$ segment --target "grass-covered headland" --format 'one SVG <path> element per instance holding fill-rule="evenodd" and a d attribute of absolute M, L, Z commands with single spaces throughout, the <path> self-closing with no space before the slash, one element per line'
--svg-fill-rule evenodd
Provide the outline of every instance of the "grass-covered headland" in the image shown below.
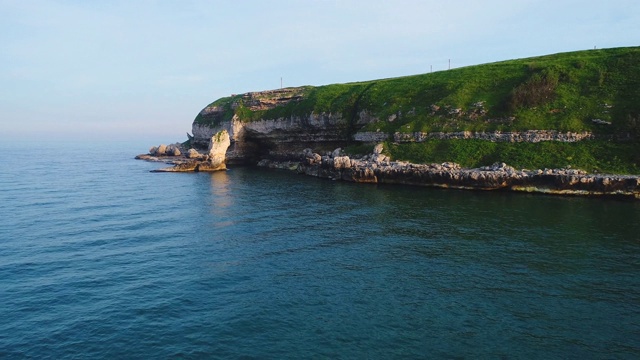
<path fill-rule="evenodd" d="M 347 124 L 344 131 L 347 137 L 358 131 L 395 133 L 471 131 L 475 132 L 543 130 L 555 130 L 563 132 L 591 132 L 596 139 L 567 143 L 552 141 L 533 143 L 511 143 L 480 140 L 429 140 L 413 143 L 388 143 L 386 148 L 393 159 L 423 163 L 453 161 L 469 167 L 486 165 L 498 161 L 520 168 L 570 167 L 599 172 L 640 174 L 640 47 L 580 51 L 499 62 L 418 75 L 353 83 L 290 89 L 296 99 L 275 106 L 257 107 L 247 103 L 247 96 L 239 95 L 219 99 L 209 106 L 224 110 L 222 117 L 212 118 L 198 115 L 194 122 L 204 124 L 228 120 L 235 115 L 246 122 L 320 113 L 340 114 Z M 376 119 L 363 128 L 355 126 L 361 115 Z M 622 134 L 628 140 L 619 140 Z"/>

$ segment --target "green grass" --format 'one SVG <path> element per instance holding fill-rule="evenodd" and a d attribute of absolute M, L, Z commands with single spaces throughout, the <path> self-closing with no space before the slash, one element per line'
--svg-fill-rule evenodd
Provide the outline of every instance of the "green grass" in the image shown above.
<path fill-rule="evenodd" d="M 496 162 L 504 162 L 518 169 L 561 168 L 569 167 L 592 172 L 623 174 L 640 174 L 640 145 L 636 142 L 614 142 L 602 140 L 583 141 L 572 143 L 550 142 L 522 143 L 493 142 L 481 140 L 430 140 L 422 143 L 386 144 L 387 153 L 395 160 L 400 160 L 418 163 L 440 163 L 448 161 L 456 162 L 465 167 L 478 167 L 492 164 Z"/>
<path fill-rule="evenodd" d="M 631 47 L 566 53 L 473 66 L 433 73 L 356 83 L 301 87 L 304 100 L 270 110 L 253 112 L 242 106 L 242 95 L 221 98 L 212 103 L 226 109 L 224 117 L 216 121 L 228 119 L 235 114 L 245 121 L 307 115 L 311 113 L 342 113 L 345 122 L 352 122 L 360 111 L 365 110 L 381 121 L 369 127 L 390 132 L 401 131 L 448 131 L 469 130 L 473 131 L 551 129 L 574 131 L 614 132 L 626 129 L 629 117 L 639 117 L 640 110 L 640 47 Z M 452 116 L 446 113 L 445 108 L 460 109 L 467 113 L 476 102 L 482 102 L 486 114 L 473 119 L 466 115 Z M 611 127 L 596 126 L 590 121 L 595 118 L 613 122 Z M 432 112 L 431 105 L 440 106 L 442 110 L 436 113 Z M 195 121 L 206 124 L 208 120 L 198 116 Z M 397 118 L 394 122 L 387 121 L 392 114 Z M 230 105 L 234 103 L 241 104 L 234 110 Z M 500 121 L 513 116 L 515 121 Z"/>
<path fill-rule="evenodd" d="M 211 104 L 222 107 L 225 111 L 218 117 L 196 116 L 195 123 L 210 125 L 231 119 L 235 115 L 244 121 L 304 116 L 314 113 L 341 114 L 345 141 L 356 131 L 410 132 L 455 131 L 515 131 L 534 130 L 591 131 L 596 134 L 632 133 L 640 135 L 640 47 L 630 47 L 572 52 L 472 66 L 426 74 L 354 83 L 300 87 L 303 100 L 264 111 L 252 111 L 243 105 L 242 94 L 220 99 Z M 482 144 L 472 141 L 464 141 L 465 145 L 458 145 L 458 141 L 401 145 L 395 148 L 404 157 L 418 161 L 422 154 L 439 154 L 441 161 L 455 161 L 468 166 L 484 161 L 500 158 L 514 166 L 539 167 L 566 166 L 564 158 L 572 158 L 578 168 L 622 172 L 637 172 L 637 165 L 625 151 L 638 151 L 638 147 L 630 144 L 608 145 L 596 142 L 588 144 Z M 361 129 L 354 124 L 363 110 L 378 120 Z M 477 147 L 479 154 L 468 151 L 457 151 L 459 147 Z M 612 123 L 608 125 L 594 124 L 593 119 L 600 119 Z M 448 150 L 434 152 L 434 146 Z M 451 114 L 455 109 L 460 109 L 459 114 Z M 474 106 L 480 102 L 483 107 Z"/>

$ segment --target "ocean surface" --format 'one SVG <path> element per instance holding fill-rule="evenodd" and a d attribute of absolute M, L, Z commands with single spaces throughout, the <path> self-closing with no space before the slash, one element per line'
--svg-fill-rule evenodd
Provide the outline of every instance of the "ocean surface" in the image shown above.
<path fill-rule="evenodd" d="M 238 359 L 332 358 L 403 359 L 411 358 L 640 359 L 640 202 L 617 200 L 344 183 L 307 177 L 286 172 L 243 168 L 213 173 L 149 173 L 162 165 L 132 159 L 147 150 L 148 144 L 122 143 L 65 143 L 31 144 L 0 144 L 0 359 L 124 359 L 203 358 Z"/>

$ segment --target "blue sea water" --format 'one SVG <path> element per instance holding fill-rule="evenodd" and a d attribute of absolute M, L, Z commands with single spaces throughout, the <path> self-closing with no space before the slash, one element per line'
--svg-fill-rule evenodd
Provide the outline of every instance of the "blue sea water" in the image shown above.
<path fill-rule="evenodd" d="M 203 358 L 242 359 L 291 358 L 541 358 L 640 358 L 640 202 L 344 183 L 251 168 L 233 168 L 226 172 L 179 174 L 148 172 L 164 165 L 133 160 L 133 155 L 146 151 L 146 144 L 97 144 L 79 143 L 19 144 L 0 145 L 0 359 Z"/>

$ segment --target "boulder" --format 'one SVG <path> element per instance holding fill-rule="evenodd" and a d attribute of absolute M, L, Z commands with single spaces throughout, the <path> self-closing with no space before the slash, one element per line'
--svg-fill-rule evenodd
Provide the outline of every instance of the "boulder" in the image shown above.
<path fill-rule="evenodd" d="M 164 144 L 162 144 L 158 146 L 154 155 L 164 155 L 166 154 L 167 146 Z"/>
<path fill-rule="evenodd" d="M 166 155 L 173 156 L 179 156 L 181 155 L 181 151 L 180 150 L 179 145 L 172 144 L 172 145 L 167 146 L 166 151 Z"/>
<path fill-rule="evenodd" d="M 201 155 L 197 150 L 193 149 L 189 149 L 186 154 L 186 157 L 192 159 L 201 157 Z"/>
<path fill-rule="evenodd" d="M 338 156 L 333 159 L 333 164 L 334 168 L 339 169 L 343 169 L 350 168 L 351 166 L 351 161 L 349 157 L 347 156 Z"/>

